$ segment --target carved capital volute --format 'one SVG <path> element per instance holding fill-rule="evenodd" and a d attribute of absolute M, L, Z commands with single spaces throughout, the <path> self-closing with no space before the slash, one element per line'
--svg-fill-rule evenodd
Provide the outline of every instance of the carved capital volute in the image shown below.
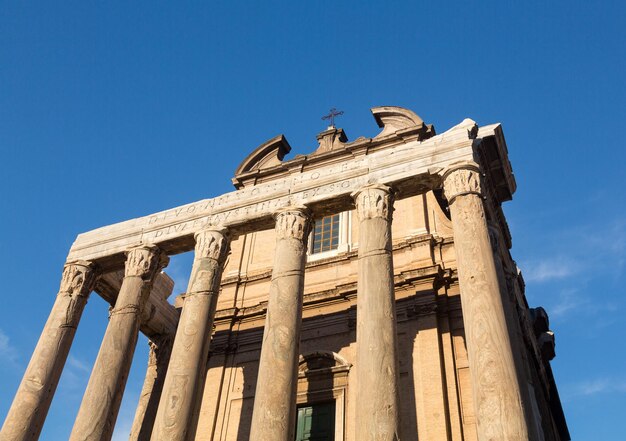
<path fill-rule="evenodd" d="M 302 241 L 304 244 L 307 240 L 311 229 L 311 216 L 309 210 L 304 207 L 286 207 L 276 212 L 274 215 L 276 221 L 275 230 L 278 238 L 293 238 Z"/>
<path fill-rule="evenodd" d="M 444 191 L 445 196 L 449 204 L 453 203 L 456 197 L 471 194 L 482 195 L 481 182 L 481 173 L 478 164 L 472 162 L 468 162 L 454 165 L 444 170 L 442 174 Z"/>
<path fill-rule="evenodd" d="M 151 281 L 157 273 L 169 263 L 169 257 L 156 246 L 145 244 L 130 249 L 126 252 L 125 277 L 140 277 L 147 281 Z"/>
<path fill-rule="evenodd" d="M 95 265 L 91 262 L 83 261 L 67 262 L 64 267 L 59 292 L 65 294 L 72 296 L 88 296 L 94 288 L 98 275 L 99 275 Z"/>
<path fill-rule="evenodd" d="M 389 221 L 392 219 L 394 196 L 392 189 L 387 186 L 379 184 L 373 184 L 362 188 L 351 194 L 355 202 L 357 213 L 360 220 L 376 218 L 383 218 Z"/>
<path fill-rule="evenodd" d="M 230 246 L 230 239 L 228 234 L 228 230 L 224 227 L 216 226 L 212 226 L 196 233 L 194 236 L 196 242 L 195 249 L 195 258 L 209 258 L 218 261 L 218 263 L 223 264 L 229 252 Z"/>

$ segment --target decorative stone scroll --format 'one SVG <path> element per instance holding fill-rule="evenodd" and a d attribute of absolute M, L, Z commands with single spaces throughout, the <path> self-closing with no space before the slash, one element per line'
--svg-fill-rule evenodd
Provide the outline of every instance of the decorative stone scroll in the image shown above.
<path fill-rule="evenodd" d="M 310 233 L 311 224 L 309 211 L 304 207 L 288 207 L 278 211 L 274 216 L 276 221 L 275 229 L 277 237 L 281 239 L 288 238 L 294 238 L 301 241 Z"/>
<path fill-rule="evenodd" d="M 153 279 L 159 269 L 160 269 L 168 265 L 169 259 L 166 254 L 160 252 L 156 246 L 152 245 L 142 245 L 131 249 L 126 252 L 127 257 L 125 269 L 125 277 L 140 277 L 145 280 L 149 281 Z"/>
<path fill-rule="evenodd" d="M 97 271 L 94 270 L 94 265 L 90 262 L 81 261 L 68 263 L 64 267 L 59 292 L 60 295 L 65 295 L 87 297 L 94 288 L 97 277 Z"/>
<path fill-rule="evenodd" d="M 393 204 L 394 196 L 391 188 L 384 185 L 374 184 L 363 188 L 353 193 L 358 216 L 360 220 L 371 219 L 378 217 L 391 221 L 393 210 Z"/>
<path fill-rule="evenodd" d="M 96 283 L 98 275 L 98 271 L 94 269 L 96 266 L 89 262 L 73 262 L 75 263 L 66 264 L 64 268 L 58 296 L 65 296 L 66 307 L 63 316 L 64 319 L 60 325 L 62 327 L 77 328 L 83 310 L 87 302 L 88 298 Z"/>
<path fill-rule="evenodd" d="M 194 237 L 196 241 L 195 250 L 195 256 L 198 258 L 209 258 L 218 261 L 223 262 L 228 254 L 229 250 L 229 239 L 227 233 L 227 229 L 222 227 L 210 227 L 195 234 Z"/>
<path fill-rule="evenodd" d="M 426 139 L 436 134 L 432 125 L 426 125 L 420 117 L 412 111 L 401 107 L 393 106 L 383 106 L 372 108 L 371 111 L 379 127 L 384 129 L 375 137 L 380 138 L 399 132 L 415 132 L 419 139 Z"/>
<path fill-rule="evenodd" d="M 472 163 L 465 163 L 452 166 L 442 173 L 444 182 L 444 194 L 450 205 L 455 198 L 462 195 L 471 194 L 482 195 L 481 186 L 480 170 L 478 164 Z"/>

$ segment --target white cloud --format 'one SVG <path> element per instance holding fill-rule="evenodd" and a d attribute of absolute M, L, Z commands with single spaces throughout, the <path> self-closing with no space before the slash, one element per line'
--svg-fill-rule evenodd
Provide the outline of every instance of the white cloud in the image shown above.
<path fill-rule="evenodd" d="M 564 316 L 580 307 L 589 303 L 588 298 L 582 296 L 577 289 L 565 289 L 559 293 L 557 302 L 550 307 L 550 316 L 553 318 L 559 318 Z"/>
<path fill-rule="evenodd" d="M 19 358 L 19 354 L 16 348 L 11 344 L 9 336 L 5 334 L 1 328 L 0 331 L 0 359 L 13 367 L 17 366 Z"/>
<path fill-rule="evenodd" d="M 139 391 L 132 388 L 127 387 L 123 398 L 112 438 L 112 441 L 127 441 L 131 432 L 135 414 L 139 398 Z"/>
<path fill-rule="evenodd" d="M 78 371 L 90 374 L 91 370 L 91 366 L 87 363 L 73 356 L 74 355 L 69 355 L 67 363 L 68 366 L 77 370 Z"/>
<path fill-rule="evenodd" d="M 554 257 L 532 262 L 528 262 L 524 264 L 522 269 L 525 282 L 531 282 L 541 283 L 551 280 L 567 278 L 575 274 L 580 266 L 577 262 L 567 258 L 559 257 Z"/>
<path fill-rule="evenodd" d="M 602 394 L 606 394 L 617 393 L 622 394 L 626 393 L 626 380 L 622 380 L 605 377 L 582 381 L 565 388 L 565 397 L 569 398 L 586 397 L 594 396 Z"/>
<path fill-rule="evenodd" d="M 59 390 L 67 397 L 75 398 L 82 397 L 90 375 L 92 366 L 88 363 L 70 354 L 68 358 L 62 374 Z"/>

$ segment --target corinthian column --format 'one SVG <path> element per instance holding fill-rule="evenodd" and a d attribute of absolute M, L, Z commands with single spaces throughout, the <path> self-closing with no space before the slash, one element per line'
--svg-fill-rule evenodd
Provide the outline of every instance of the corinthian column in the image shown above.
<path fill-rule="evenodd" d="M 307 210 L 303 208 L 286 208 L 275 215 L 276 245 L 272 278 L 270 287 L 266 320 L 264 331 L 254 403 L 250 441 L 293 441 L 295 428 L 297 375 L 302 311 L 307 238 L 310 231 L 310 218 Z"/>
<path fill-rule="evenodd" d="M 151 439 L 157 441 L 165 440 L 172 441 L 182 441 L 194 438 L 199 399 L 202 395 L 211 335 L 224 264 L 229 248 L 229 241 L 224 228 L 216 227 L 196 233 L 195 257 L 188 288 L 184 301 L 162 394 Z"/>
<path fill-rule="evenodd" d="M 150 350 L 148 364 L 143 386 L 136 411 L 129 439 L 129 441 L 149 441 L 153 429 L 158 406 L 162 392 L 165 378 L 170 357 L 172 341 L 169 336 L 164 335 L 153 338 L 149 341 Z"/>
<path fill-rule="evenodd" d="M 357 379 L 356 402 L 356 439 L 366 441 L 399 441 L 398 372 L 397 342 L 391 228 L 393 205 L 393 196 L 389 187 L 381 185 L 371 185 L 353 193 L 359 221 L 358 269 L 357 290 L 357 352 L 356 359 Z"/>
<path fill-rule="evenodd" d="M 38 439 L 72 343 L 81 315 L 96 281 L 96 273 L 93 265 L 89 262 L 80 261 L 66 264 L 64 268 L 60 288 L 51 312 L 30 361 L 0 433 L 0 440 L 5 441 L 30 441 Z"/>
<path fill-rule="evenodd" d="M 156 246 L 143 245 L 127 251 L 125 275 L 114 307 L 111 311 L 108 325 L 94 366 L 70 437 L 71 441 L 107 441 L 111 439 L 136 345 L 142 311 L 150 292 L 155 275 L 167 264 L 168 258 Z"/>
<path fill-rule="evenodd" d="M 444 191 L 450 207 L 458 269 L 465 334 L 479 441 L 528 441 L 528 435 L 514 362 L 497 275 L 482 199 L 480 172 L 477 163 L 463 163 L 447 169 L 443 175 Z"/>

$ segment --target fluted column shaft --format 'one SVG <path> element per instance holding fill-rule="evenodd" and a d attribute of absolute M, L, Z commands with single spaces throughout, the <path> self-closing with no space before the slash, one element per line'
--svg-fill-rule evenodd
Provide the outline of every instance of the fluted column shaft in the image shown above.
<path fill-rule="evenodd" d="M 356 363 L 357 375 L 355 439 L 366 441 L 399 441 L 398 364 L 396 322 L 391 227 L 393 207 L 393 196 L 389 187 L 381 185 L 372 185 L 357 191 L 354 196 L 359 222 L 357 297 L 357 346 Z"/>
<path fill-rule="evenodd" d="M 287 208 L 275 214 L 276 224 L 276 245 L 273 270 L 269 293 L 268 306 L 259 365 L 251 429 L 250 441 L 292 441 L 294 437 L 296 412 L 297 373 L 298 365 L 304 282 L 304 271 L 306 260 L 306 245 L 311 223 L 307 210 L 302 208 Z"/>
<path fill-rule="evenodd" d="M 163 390 L 152 435 L 152 440 L 184 441 L 193 439 L 195 432 L 197 405 L 203 392 L 205 374 L 210 341 L 223 269 L 229 247 L 229 241 L 225 228 L 215 227 L 196 233 L 195 256 L 188 288 L 184 298 L 182 312 L 178 326 Z"/>
<path fill-rule="evenodd" d="M 48 319 L 32 356 L 0 433 L 0 440 L 5 441 L 32 441 L 38 439 L 69 352 L 76 330 L 89 295 L 95 285 L 96 272 L 92 263 L 81 261 L 65 264 L 60 288 Z"/>
<path fill-rule="evenodd" d="M 163 388 L 168 365 L 171 353 L 172 339 L 168 336 L 161 336 L 152 340 L 149 342 L 150 348 L 148 363 L 143 386 L 137 407 L 129 439 L 129 441 L 149 441 L 154 425 L 157 411 Z"/>
<path fill-rule="evenodd" d="M 450 168 L 443 173 L 444 191 L 450 207 L 457 261 L 466 342 L 479 441 L 528 441 L 528 434 L 521 400 L 522 396 L 517 379 L 511 343 L 508 332 L 493 252 L 491 246 L 482 198 L 481 178 L 478 166 L 473 163 L 465 163 Z"/>
<path fill-rule="evenodd" d="M 132 361 L 138 337 L 141 313 L 149 295 L 155 275 L 167 262 L 167 258 L 154 246 L 144 245 L 127 251 L 125 275 L 114 307 L 111 311 L 108 325 L 81 404 L 70 438 L 71 441 L 109 441 L 112 435 Z"/>

